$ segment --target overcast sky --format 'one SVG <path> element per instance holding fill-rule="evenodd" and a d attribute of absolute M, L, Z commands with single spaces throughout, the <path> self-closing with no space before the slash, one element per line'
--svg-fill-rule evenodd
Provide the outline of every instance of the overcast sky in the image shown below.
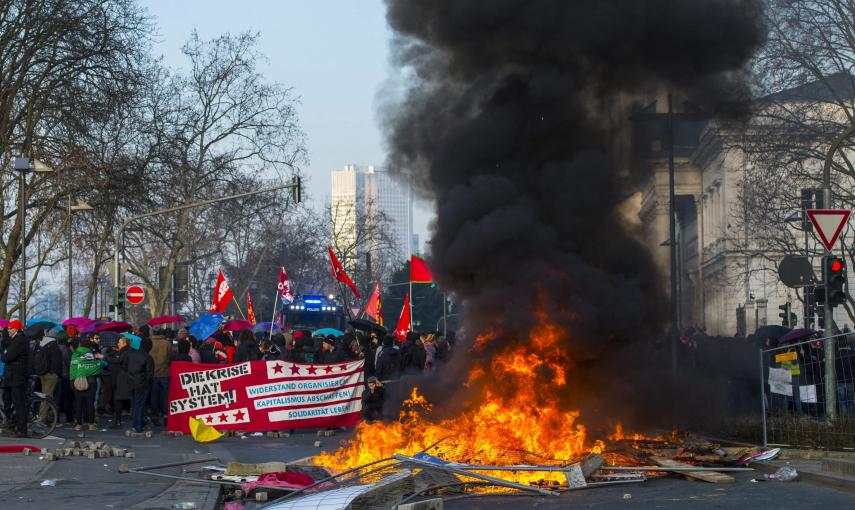
<path fill-rule="evenodd" d="M 299 118 L 306 135 L 310 163 L 305 170 L 310 179 L 307 191 L 320 207 L 330 195 L 330 171 L 349 163 L 382 165 L 384 161 L 383 140 L 376 123 L 375 98 L 379 87 L 388 74 L 388 42 L 390 35 L 385 19 L 385 9 L 382 0 L 329 0 L 320 2 L 300 0 L 141 0 L 160 25 L 157 50 L 171 67 L 186 67 L 180 49 L 195 27 L 202 39 L 210 39 L 226 32 L 238 33 L 249 30 L 261 32 L 260 49 L 270 59 L 260 67 L 269 79 L 293 87 L 300 100 Z M 414 229 L 423 244 L 427 236 L 428 206 L 416 209 Z"/>

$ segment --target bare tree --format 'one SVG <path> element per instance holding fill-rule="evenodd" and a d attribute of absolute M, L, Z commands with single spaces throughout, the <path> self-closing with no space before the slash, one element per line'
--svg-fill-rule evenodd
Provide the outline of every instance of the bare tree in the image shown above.
<path fill-rule="evenodd" d="M 4 0 L 0 2 L 0 148 L 0 218 L 2 229 L 0 240 L 0 314 L 6 315 L 16 310 L 31 294 L 32 287 L 9 309 L 10 287 L 14 278 L 20 278 L 21 246 L 30 246 L 40 232 L 45 233 L 61 223 L 57 208 L 68 196 L 81 188 L 80 169 L 68 162 L 67 155 L 74 150 L 69 144 L 74 135 L 85 130 L 87 120 L 103 114 L 112 83 L 133 83 L 137 78 L 138 64 L 149 45 L 150 20 L 132 0 Z M 51 176 L 35 174 L 22 179 L 11 169 L 11 158 L 18 153 L 33 156 L 56 170 Z M 28 261 L 28 269 L 38 271 L 50 256 L 40 256 Z M 26 207 L 21 209 L 18 183 L 22 180 L 27 191 Z"/>

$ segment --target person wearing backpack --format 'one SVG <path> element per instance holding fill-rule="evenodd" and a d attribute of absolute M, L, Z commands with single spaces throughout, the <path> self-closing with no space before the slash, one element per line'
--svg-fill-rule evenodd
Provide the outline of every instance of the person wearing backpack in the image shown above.
<path fill-rule="evenodd" d="M 72 354 L 69 373 L 75 396 L 75 430 L 80 431 L 83 425 L 87 425 L 89 430 L 97 430 L 94 417 L 94 403 L 97 377 L 101 372 L 100 354 L 95 354 L 92 349 L 92 342 L 87 338 L 81 340 L 79 346 Z"/>
<path fill-rule="evenodd" d="M 44 335 L 32 358 L 33 373 L 41 378 L 41 392 L 53 400 L 59 379 L 62 373 L 62 354 L 58 345 L 58 339 L 59 335 L 65 336 L 65 332 L 59 332 L 51 330 Z M 39 412 L 39 418 L 44 422 L 48 409 L 48 403 L 42 402 Z"/>

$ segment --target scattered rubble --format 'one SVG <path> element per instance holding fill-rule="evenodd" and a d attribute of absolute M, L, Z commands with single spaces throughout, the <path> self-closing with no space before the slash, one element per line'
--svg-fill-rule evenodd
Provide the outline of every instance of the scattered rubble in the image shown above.
<path fill-rule="evenodd" d="M 96 459 L 113 457 L 134 458 L 134 452 L 131 452 L 124 448 L 111 447 L 111 446 L 102 441 L 86 441 L 68 440 L 63 443 L 62 447 L 53 450 L 45 449 L 42 450 L 44 460 L 49 461 L 56 461 L 63 457 L 75 457 L 73 456 L 85 457 L 91 460 Z"/>

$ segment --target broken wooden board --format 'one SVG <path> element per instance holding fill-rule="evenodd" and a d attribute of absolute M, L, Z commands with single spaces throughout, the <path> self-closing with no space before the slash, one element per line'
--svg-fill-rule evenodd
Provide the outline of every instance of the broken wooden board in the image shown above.
<path fill-rule="evenodd" d="M 732 483 L 736 480 L 732 477 L 718 472 L 710 471 L 687 471 L 679 473 L 686 477 L 717 484 L 724 483 Z M 655 456 L 651 456 L 650 459 L 655 465 L 666 467 L 673 467 L 690 468 L 694 466 L 662 457 Z"/>

